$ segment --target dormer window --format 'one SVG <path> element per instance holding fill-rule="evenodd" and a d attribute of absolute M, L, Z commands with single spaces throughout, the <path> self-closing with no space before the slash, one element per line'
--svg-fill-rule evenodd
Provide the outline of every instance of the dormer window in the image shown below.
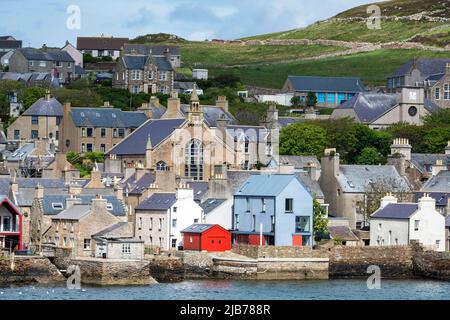
<path fill-rule="evenodd" d="M 52 203 L 52 206 L 53 210 L 62 210 L 64 208 L 62 203 Z"/>
<path fill-rule="evenodd" d="M 108 203 L 106 207 L 108 211 L 110 211 L 114 209 L 113 205 L 110 203 Z"/>

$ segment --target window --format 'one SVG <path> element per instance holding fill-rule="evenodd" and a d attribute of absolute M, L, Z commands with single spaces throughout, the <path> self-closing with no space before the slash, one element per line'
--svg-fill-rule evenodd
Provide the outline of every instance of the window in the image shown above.
<path fill-rule="evenodd" d="M 159 171 L 168 171 L 167 168 L 167 166 L 165 162 L 163 161 L 159 161 L 156 165 L 156 170 Z"/>
<path fill-rule="evenodd" d="M 32 116 L 31 119 L 31 124 L 34 125 L 38 125 L 39 123 L 39 117 L 37 116 Z"/>
<path fill-rule="evenodd" d="M 86 146 L 83 142 L 81 145 L 81 151 L 82 153 L 86 152 Z"/>
<path fill-rule="evenodd" d="M 100 152 L 105 153 L 106 151 L 106 145 L 105 144 L 101 144 L 100 147 Z"/>
<path fill-rule="evenodd" d="M 250 170 L 250 164 L 248 160 L 245 160 L 242 165 L 242 169 L 245 170 Z"/>
<path fill-rule="evenodd" d="M 86 128 L 86 136 L 89 137 L 93 137 L 94 130 L 92 129 L 94 128 Z"/>
<path fill-rule="evenodd" d="M 173 228 L 177 228 L 177 219 L 173 219 L 172 222 L 172 226 Z"/>
<path fill-rule="evenodd" d="M 130 254 L 131 252 L 131 244 L 129 243 L 123 243 L 122 246 L 122 253 L 125 254 Z"/>
<path fill-rule="evenodd" d="M 84 250 L 90 250 L 91 248 L 91 240 L 89 239 L 84 239 L 84 247 L 83 245 Z"/>
<path fill-rule="evenodd" d="M 325 100 L 326 94 L 322 92 L 319 92 L 317 95 L 317 102 L 320 103 L 325 103 Z"/>
<path fill-rule="evenodd" d="M 34 66 L 34 61 L 29 61 L 29 66 L 32 66 L 30 67 Z"/>
<path fill-rule="evenodd" d="M 165 81 L 167 80 L 167 76 L 166 72 L 159 72 L 159 80 L 161 81 Z"/>
<path fill-rule="evenodd" d="M 138 86 L 132 86 L 132 93 L 136 94 L 140 92 L 140 87 Z"/>
<path fill-rule="evenodd" d="M 199 221 L 199 219 L 194 219 L 194 224 L 197 224 Z"/>
<path fill-rule="evenodd" d="M 162 229 L 163 219 L 161 218 L 159 218 L 159 228 L 158 228 L 160 232 Z"/>
<path fill-rule="evenodd" d="M 275 216 L 272 215 L 271 218 L 271 232 L 274 232 L 275 230 Z"/>
<path fill-rule="evenodd" d="M 450 100 L 450 84 L 444 84 L 444 100 Z"/>
<path fill-rule="evenodd" d="M 255 232 L 256 230 L 256 215 L 253 215 L 252 218 L 252 231 Z"/>
<path fill-rule="evenodd" d="M 250 212 L 251 210 L 251 203 L 250 198 L 247 197 L 246 200 L 246 212 Z"/>
<path fill-rule="evenodd" d="M 420 220 L 415 220 L 414 223 L 414 229 L 415 231 L 419 231 Z"/>
<path fill-rule="evenodd" d="M 245 153 L 249 153 L 249 141 L 245 141 L 244 146 L 244 151 Z"/>
<path fill-rule="evenodd" d="M 20 140 L 20 130 L 14 130 L 14 139 L 16 140 Z"/>
<path fill-rule="evenodd" d="M 149 231 L 152 231 L 153 227 L 153 218 L 150 218 L 150 224 Z"/>
<path fill-rule="evenodd" d="M 287 212 L 292 213 L 293 211 L 293 199 L 289 198 L 287 199 L 285 199 L 285 212 Z"/>
<path fill-rule="evenodd" d="M 190 236 L 189 241 L 191 243 L 193 243 L 193 238 L 194 237 Z"/>
<path fill-rule="evenodd" d="M 61 203 L 52 203 L 52 208 L 55 210 L 63 210 L 64 208 L 63 204 Z"/>
<path fill-rule="evenodd" d="M 38 130 L 32 130 L 31 133 L 31 139 L 38 139 L 39 137 L 39 135 Z"/>
<path fill-rule="evenodd" d="M 239 230 L 239 216 L 237 213 L 235 216 L 235 230 Z"/>
<path fill-rule="evenodd" d="M 86 137 L 86 128 L 81 128 L 81 135 L 82 137 Z"/>
<path fill-rule="evenodd" d="M 302 216 L 297 216 L 296 219 L 296 233 L 310 232 L 310 217 Z"/>
<path fill-rule="evenodd" d="M 153 80 L 153 73 L 154 72 L 150 71 L 148 73 L 148 78 L 149 80 Z"/>
<path fill-rule="evenodd" d="M 40 61 L 39 66 L 42 67 L 46 67 L 46 62 L 44 61 Z"/>
<path fill-rule="evenodd" d="M 198 139 L 193 139 L 186 145 L 185 150 L 185 176 L 193 179 L 194 180 L 203 180 L 203 174 L 204 152 L 204 147 L 202 143 Z"/>
<path fill-rule="evenodd" d="M 336 101 L 336 97 L 335 93 L 328 93 L 327 96 L 327 103 L 334 104 Z"/>
<path fill-rule="evenodd" d="M 380 222 L 378 225 L 378 229 L 380 232 L 382 228 L 382 224 Z"/>
<path fill-rule="evenodd" d="M 59 131 L 56 131 L 55 134 L 55 139 L 58 140 L 59 140 Z"/>
<path fill-rule="evenodd" d="M 440 240 L 436 240 L 436 242 L 435 242 L 437 247 L 441 246 L 440 245 Z"/>
<path fill-rule="evenodd" d="M 63 237 L 63 246 L 66 247 L 67 245 L 67 238 L 65 237 Z"/>
<path fill-rule="evenodd" d="M 140 218 L 139 216 L 138 229 L 138 230 L 142 230 L 143 221 L 141 216 Z"/>
<path fill-rule="evenodd" d="M 177 239 L 172 239 L 172 248 L 176 248 L 177 246 Z"/>
<path fill-rule="evenodd" d="M 436 100 L 440 100 L 440 89 L 441 88 L 437 87 L 435 89 L 435 98 Z"/>
<path fill-rule="evenodd" d="M 89 143 L 87 144 L 86 145 L 86 151 L 89 152 L 93 152 L 93 144 Z"/>
<path fill-rule="evenodd" d="M 101 138 L 105 138 L 106 136 L 106 128 L 101 128 L 100 130 L 100 134 Z"/>
<path fill-rule="evenodd" d="M 117 129 L 113 129 L 113 137 L 118 137 L 118 133 Z"/>
<path fill-rule="evenodd" d="M 124 138 L 125 136 L 125 129 L 123 128 L 119 128 L 118 130 L 118 134 L 119 138 Z"/>
<path fill-rule="evenodd" d="M 138 70 L 132 70 L 131 72 L 131 76 L 132 80 L 140 80 L 140 78 L 141 72 Z"/>
<path fill-rule="evenodd" d="M 173 213 L 177 213 L 177 207 L 173 207 Z"/>
<path fill-rule="evenodd" d="M 263 198 L 261 200 L 262 210 L 261 210 L 264 214 L 266 211 L 266 200 L 267 199 Z"/>
<path fill-rule="evenodd" d="M 62 63 L 60 61 L 56 61 L 55 64 L 56 67 L 62 67 Z"/>
<path fill-rule="evenodd" d="M 6 231 L 7 232 L 11 231 L 12 227 L 11 229 L 11 219 L 12 218 L 4 216 L 6 217 L 3 217 L 3 224 L 2 231 Z"/>
<path fill-rule="evenodd" d="M 338 104 L 340 104 L 344 102 L 345 100 L 346 102 L 346 94 L 344 93 L 338 93 Z"/>

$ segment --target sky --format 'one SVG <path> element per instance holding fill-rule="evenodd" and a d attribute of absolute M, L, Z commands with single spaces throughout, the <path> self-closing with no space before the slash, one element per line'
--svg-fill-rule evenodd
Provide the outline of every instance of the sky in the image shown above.
<path fill-rule="evenodd" d="M 319 20 L 323 20 L 352 7 L 373 2 L 375 0 L 108 0 L 1 0 L 0 15 L 0 35 L 11 35 L 23 41 L 23 46 L 39 47 L 43 45 L 62 47 L 67 39 L 75 45 L 77 36 L 91 36 L 104 34 L 112 36 L 133 38 L 139 35 L 161 32 L 175 34 L 188 40 L 223 39 L 237 39 L 242 37 L 288 30 L 306 26 Z"/>

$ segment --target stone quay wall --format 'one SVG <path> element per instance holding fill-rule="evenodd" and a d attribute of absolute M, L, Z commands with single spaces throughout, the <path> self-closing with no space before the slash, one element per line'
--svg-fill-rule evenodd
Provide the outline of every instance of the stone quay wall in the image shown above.
<path fill-rule="evenodd" d="M 234 253 L 253 258 L 253 259 L 262 258 L 328 258 L 328 254 L 326 250 L 322 249 L 319 250 L 308 247 L 279 246 L 261 246 L 241 245 L 235 245 L 232 250 Z"/>
<path fill-rule="evenodd" d="M 415 251 L 415 254 L 413 258 L 413 265 L 415 274 L 424 277 L 447 281 L 450 281 L 450 252 L 446 252 L 426 251 L 420 249 Z"/>
<path fill-rule="evenodd" d="M 47 258 L 41 257 L 15 257 L 13 263 L 12 262 L 11 258 L 4 258 L 0 259 L 0 286 L 7 285 L 18 284 L 22 285 L 35 283 L 44 284 L 63 282 L 66 281 L 64 277 L 52 263 Z"/>

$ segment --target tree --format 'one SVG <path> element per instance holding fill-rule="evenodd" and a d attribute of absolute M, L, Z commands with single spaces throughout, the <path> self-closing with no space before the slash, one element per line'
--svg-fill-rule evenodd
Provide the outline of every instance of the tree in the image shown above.
<path fill-rule="evenodd" d="M 318 198 L 315 198 L 313 204 L 313 227 L 314 233 L 316 240 L 318 240 L 324 235 L 328 233 L 328 220 L 326 217 L 326 212 L 325 208 L 321 205 L 317 199 Z"/>
<path fill-rule="evenodd" d="M 362 150 L 361 154 L 357 157 L 356 162 L 357 164 L 362 165 L 375 165 L 380 163 L 380 159 L 379 157 L 378 150 L 374 147 L 367 147 Z"/>
<path fill-rule="evenodd" d="M 320 158 L 324 150 L 328 145 L 327 133 L 324 129 L 311 123 L 297 123 L 288 126 L 282 129 L 280 135 L 280 154 L 285 155 L 315 155 Z"/>
<path fill-rule="evenodd" d="M 315 93 L 313 92 L 308 92 L 306 99 L 306 105 L 309 107 L 315 107 L 317 103 L 317 97 Z"/>
<path fill-rule="evenodd" d="M 444 149 L 447 145 L 448 141 L 450 141 L 450 127 L 437 127 L 429 130 L 428 131 L 423 138 L 424 151 L 428 153 L 442 153 Z"/>
<path fill-rule="evenodd" d="M 38 100 L 43 97 L 44 97 L 46 91 L 45 88 L 39 87 L 31 87 L 23 90 L 19 94 L 19 99 L 22 103 L 24 107 L 24 109 L 27 109 Z"/>
<path fill-rule="evenodd" d="M 293 96 L 290 101 L 293 107 L 299 107 L 301 104 L 301 98 L 298 96 Z"/>

